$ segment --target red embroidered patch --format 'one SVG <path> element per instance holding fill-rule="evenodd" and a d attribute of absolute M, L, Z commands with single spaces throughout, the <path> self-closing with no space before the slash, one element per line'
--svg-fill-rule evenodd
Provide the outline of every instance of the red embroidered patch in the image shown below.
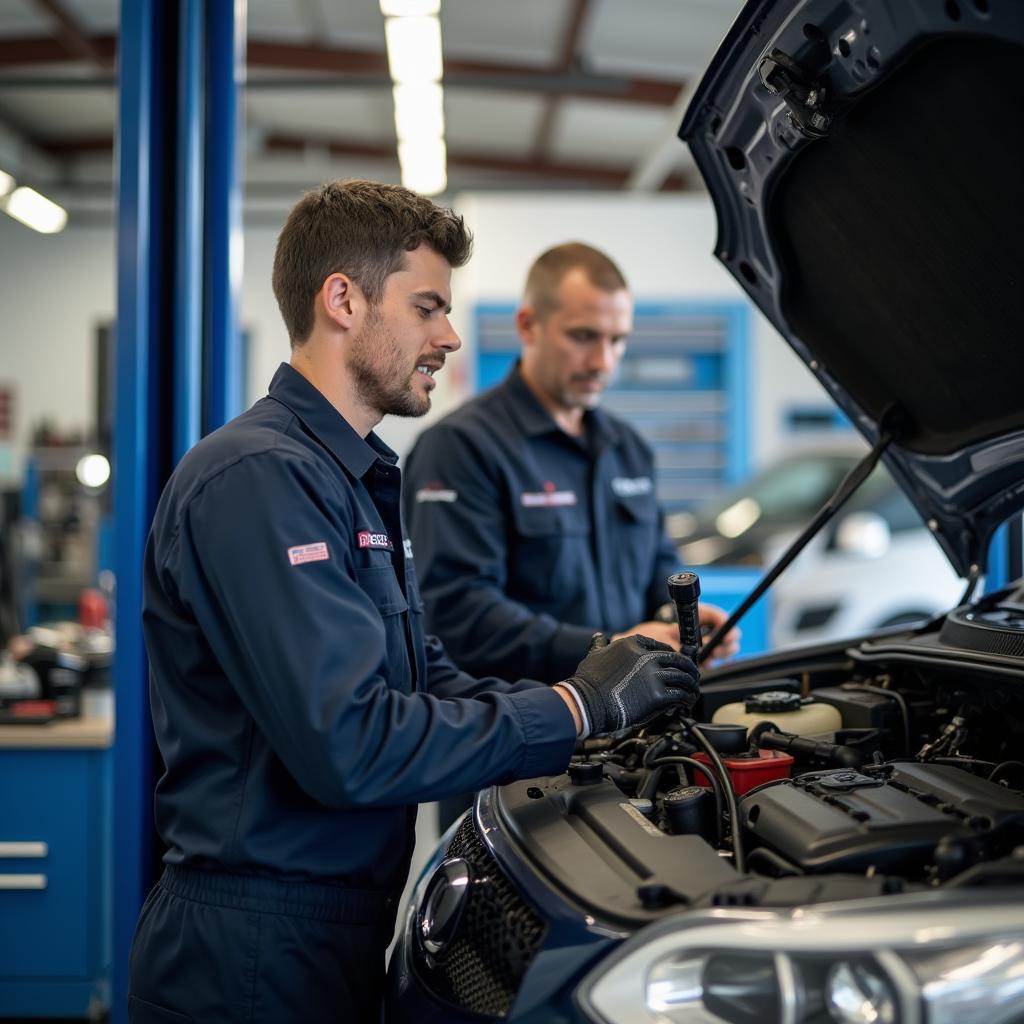
<path fill-rule="evenodd" d="M 318 542 L 309 544 L 294 546 L 286 550 L 290 563 L 294 566 L 309 562 L 328 560 L 330 556 L 326 542 Z"/>

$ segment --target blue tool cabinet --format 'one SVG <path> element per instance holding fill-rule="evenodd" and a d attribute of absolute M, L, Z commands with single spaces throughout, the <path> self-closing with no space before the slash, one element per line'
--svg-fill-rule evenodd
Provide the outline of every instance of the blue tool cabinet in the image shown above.
<path fill-rule="evenodd" d="M 109 721 L 80 720 L 42 726 L 7 726 L 0 728 L 0 1018 L 73 1017 L 100 1019 L 109 1007 L 111 872 L 110 840 L 111 726 Z"/>

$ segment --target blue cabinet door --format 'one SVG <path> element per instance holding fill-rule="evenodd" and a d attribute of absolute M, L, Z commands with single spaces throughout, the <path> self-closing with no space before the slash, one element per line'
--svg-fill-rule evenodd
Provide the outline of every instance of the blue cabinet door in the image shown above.
<path fill-rule="evenodd" d="M 104 750 L 0 749 L 0 1017 L 13 1013 L 26 1016 L 86 1014 L 93 1011 L 106 988 L 110 957 L 109 934 L 110 894 L 109 859 L 109 751 Z"/>

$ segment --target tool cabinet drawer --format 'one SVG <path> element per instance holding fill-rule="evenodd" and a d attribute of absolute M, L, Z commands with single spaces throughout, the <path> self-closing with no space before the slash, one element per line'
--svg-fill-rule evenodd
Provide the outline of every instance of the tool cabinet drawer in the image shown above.
<path fill-rule="evenodd" d="M 91 750 L 0 750 L 0 979 L 44 977 L 72 979 L 91 977 L 105 960 L 105 944 L 109 942 L 105 904 L 109 897 L 107 779 L 108 751 Z"/>

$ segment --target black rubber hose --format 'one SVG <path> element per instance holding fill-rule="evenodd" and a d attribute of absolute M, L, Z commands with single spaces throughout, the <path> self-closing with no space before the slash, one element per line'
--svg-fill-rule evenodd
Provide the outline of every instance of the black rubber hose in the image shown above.
<path fill-rule="evenodd" d="M 1001 774 L 1003 769 L 1014 767 L 1024 770 L 1024 762 L 1013 760 L 1007 760 L 996 765 L 987 777 L 988 781 L 995 781 L 997 777 Z"/>
<path fill-rule="evenodd" d="M 709 780 L 715 801 L 716 807 L 716 830 L 719 841 L 722 837 L 722 821 L 723 803 L 720 783 L 709 766 L 693 758 L 680 755 L 672 755 L 654 759 L 651 763 L 652 767 L 665 766 L 679 764 L 701 772 Z"/>
<path fill-rule="evenodd" d="M 731 834 L 734 857 L 734 866 L 738 872 L 745 873 L 746 868 L 741 836 L 737 800 L 731 778 L 720 756 L 711 743 L 703 734 L 696 722 L 690 719 L 683 719 L 693 737 L 707 754 L 719 776 L 730 814 Z"/>

